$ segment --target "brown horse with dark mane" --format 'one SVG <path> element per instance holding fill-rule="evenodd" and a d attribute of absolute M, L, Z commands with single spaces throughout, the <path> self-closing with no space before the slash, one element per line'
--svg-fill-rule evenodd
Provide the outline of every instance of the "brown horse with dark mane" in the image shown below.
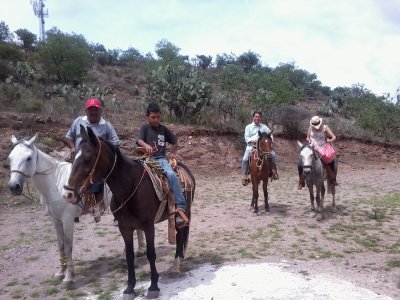
<path fill-rule="evenodd" d="M 128 285 L 124 292 L 124 298 L 135 296 L 134 291 L 136 280 L 134 267 L 133 230 L 139 229 L 144 231 L 147 245 L 147 257 L 150 265 L 151 277 L 151 284 L 148 290 L 148 298 L 158 297 L 159 293 L 158 281 L 159 277 L 155 264 L 156 256 L 154 241 L 155 235 L 155 228 L 154 224 L 160 203 L 152 182 L 142 162 L 137 160 L 132 160 L 122 155 L 120 151 L 102 139 L 97 137 L 89 127 L 86 134 L 85 128 L 81 126 L 82 141 L 74 162 L 67 186 L 64 187 L 64 194 L 68 201 L 73 202 L 77 200 L 94 181 L 105 180 L 113 193 L 110 207 L 114 216 L 118 221 L 120 232 L 124 240 L 126 248 L 126 257 L 128 268 Z M 189 236 L 189 226 L 182 228 L 176 228 L 176 249 L 174 266 L 179 272 L 179 262 L 184 258 Z M 185 190 L 186 208 L 185 212 L 189 219 L 194 192 L 195 180 L 189 169 L 184 164 L 179 164 L 180 168 L 184 169 L 191 179 L 192 187 L 190 191 Z M 159 222 L 166 220 L 170 214 L 165 209 Z"/>
<path fill-rule="evenodd" d="M 258 191 L 259 185 L 262 180 L 263 184 L 263 190 L 264 194 L 265 208 L 266 212 L 270 211 L 269 207 L 268 198 L 268 180 L 271 174 L 272 170 L 272 138 L 271 136 L 272 132 L 268 133 L 259 131 L 258 133 L 259 137 L 255 147 L 251 153 L 249 160 L 251 178 L 253 195 L 252 198 L 251 205 L 254 209 L 254 213 L 258 213 L 259 210 L 258 205 L 258 199 L 259 195 Z"/>

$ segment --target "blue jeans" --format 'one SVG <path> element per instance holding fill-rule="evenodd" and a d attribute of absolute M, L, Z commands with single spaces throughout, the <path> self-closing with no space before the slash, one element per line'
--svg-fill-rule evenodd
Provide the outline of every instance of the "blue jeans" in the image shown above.
<path fill-rule="evenodd" d="M 177 208 L 184 210 L 185 210 L 186 206 L 186 203 L 181 189 L 180 184 L 176 175 L 172 168 L 168 162 L 165 158 L 155 158 L 159 163 L 164 170 L 166 174 L 169 183 L 175 198 Z"/>

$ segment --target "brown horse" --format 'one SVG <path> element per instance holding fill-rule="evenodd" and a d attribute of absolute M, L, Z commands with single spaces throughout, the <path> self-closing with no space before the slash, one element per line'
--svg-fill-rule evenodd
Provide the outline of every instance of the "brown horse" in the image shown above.
<path fill-rule="evenodd" d="M 263 187 L 265 204 L 265 208 L 266 212 L 269 212 L 268 193 L 268 181 L 272 167 L 272 140 L 271 136 L 272 132 L 268 133 L 262 132 L 258 132 L 259 137 L 255 148 L 251 153 L 249 160 L 250 170 L 252 185 L 253 196 L 252 197 L 251 205 L 254 209 L 254 213 L 258 213 L 258 196 L 259 198 L 258 188 L 261 181 L 263 181 Z"/>
<path fill-rule="evenodd" d="M 110 207 L 114 216 L 118 221 L 119 229 L 126 245 L 126 257 L 128 268 L 128 285 L 124 292 L 124 298 L 133 298 L 136 281 L 134 266 L 133 231 L 139 229 L 144 231 L 147 245 L 147 257 L 150 265 L 151 277 L 151 284 L 148 290 L 148 298 L 158 297 L 159 293 L 158 282 L 159 276 L 155 265 L 156 255 L 154 242 L 155 234 L 155 228 L 154 224 L 160 203 L 155 191 L 151 180 L 142 162 L 130 159 L 123 156 L 120 151 L 105 141 L 96 137 L 91 128 L 85 129 L 81 125 L 82 141 L 74 162 L 67 186 L 64 187 L 64 195 L 68 201 L 73 202 L 84 193 L 91 183 L 101 180 L 105 180 L 113 193 Z M 174 267 L 179 271 L 180 260 L 184 258 L 189 236 L 189 227 L 176 228 L 176 249 Z M 191 205 L 193 200 L 195 180 L 191 172 L 181 163 L 180 166 L 189 174 L 192 184 L 192 189 L 184 193 L 186 200 L 186 214 L 190 220 Z M 159 222 L 166 220 L 169 212 L 165 209 Z"/>

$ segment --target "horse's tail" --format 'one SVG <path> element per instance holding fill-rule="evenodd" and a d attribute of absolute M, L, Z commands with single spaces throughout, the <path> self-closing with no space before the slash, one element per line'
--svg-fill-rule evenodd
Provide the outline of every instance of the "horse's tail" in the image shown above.
<path fill-rule="evenodd" d="M 178 166 L 185 171 L 190 178 L 190 184 L 189 182 L 191 188 L 189 190 L 185 189 L 185 193 L 184 194 L 186 202 L 186 214 L 189 220 L 189 225 L 191 220 L 191 206 L 193 202 L 195 189 L 195 179 L 192 173 L 188 167 L 182 163 L 178 161 Z M 177 230 L 177 247 L 176 258 L 179 257 L 184 258 L 189 242 L 189 238 L 190 226 L 188 226 Z"/>

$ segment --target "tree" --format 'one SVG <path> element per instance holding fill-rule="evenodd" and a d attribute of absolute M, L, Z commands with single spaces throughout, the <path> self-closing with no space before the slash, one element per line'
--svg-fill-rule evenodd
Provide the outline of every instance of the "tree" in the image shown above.
<path fill-rule="evenodd" d="M 242 67 L 245 73 L 247 73 L 252 69 L 258 66 L 260 66 L 260 59 L 259 61 L 260 55 L 257 54 L 249 50 L 249 51 L 240 55 L 237 59 L 237 64 Z"/>
<path fill-rule="evenodd" d="M 135 48 L 131 47 L 124 51 L 122 51 L 122 52 L 119 59 L 122 63 L 126 63 L 134 61 L 140 61 L 144 59 L 143 55 L 140 52 L 140 51 Z"/>
<path fill-rule="evenodd" d="M 0 24 L 0 42 L 5 42 L 12 39 L 12 34 L 10 32 L 8 25 L 3 21 L 1 21 Z"/>
<path fill-rule="evenodd" d="M 236 63 L 236 58 L 234 54 L 228 54 L 225 53 L 221 54 L 217 54 L 216 59 L 216 66 L 217 68 L 221 68 L 227 65 L 234 64 Z"/>
<path fill-rule="evenodd" d="M 210 67 L 210 66 L 212 62 L 212 56 L 198 55 L 196 55 L 196 56 L 198 60 L 198 65 L 204 70 Z"/>
<path fill-rule="evenodd" d="M 172 43 L 167 40 L 163 39 L 156 44 L 156 48 L 155 51 L 159 58 L 167 62 L 171 62 L 179 57 L 179 52 L 181 49 L 176 46 Z"/>
<path fill-rule="evenodd" d="M 80 83 L 87 74 L 91 63 L 90 49 L 85 39 L 82 35 L 68 34 L 62 32 L 56 28 L 53 28 L 47 32 L 47 40 L 39 47 L 38 56 L 39 62 L 43 63 L 43 68 L 49 77 L 55 77 L 58 81 L 68 83 L 66 82 Z"/>
<path fill-rule="evenodd" d="M 32 48 L 33 44 L 36 42 L 37 38 L 37 36 L 28 30 L 26 29 L 19 29 L 15 31 L 15 32 L 19 40 L 23 43 L 23 47 L 28 50 Z"/>

